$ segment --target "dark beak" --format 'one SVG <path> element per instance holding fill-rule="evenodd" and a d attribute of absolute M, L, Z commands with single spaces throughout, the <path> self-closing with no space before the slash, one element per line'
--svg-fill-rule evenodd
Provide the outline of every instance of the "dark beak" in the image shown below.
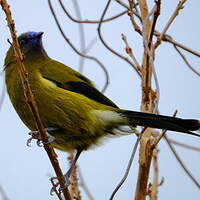
<path fill-rule="evenodd" d="M 36 38 L 41 38 L 44 33 L 45 32 L 38 32 L 36 36 Z"/>

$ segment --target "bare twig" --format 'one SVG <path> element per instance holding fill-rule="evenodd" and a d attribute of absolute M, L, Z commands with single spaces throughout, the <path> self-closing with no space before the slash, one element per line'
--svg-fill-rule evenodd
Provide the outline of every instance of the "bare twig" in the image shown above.
<path fill-rule="evenodd" d="M 189 62 L 186 57 L 179 49 L 176 45 L 173 45 L 175 49 L 181 57 L 182 58 L 186 65 L 187 67 L 188 65 L 189 69 L 191 69 L 196 75 L 200 76 L 200 72 L 199 72 L 195 69 L 193 67 Z"/>
<path fill-rule="evenodd" d="M 200 189 L 200 184 L 191 173 L 186 167 L 185 165 L 178 154 L 173 146 L 170 142 L 170 141 L 167 136 L 166 134 L 164 137 L 166 142 L 167 142 L 168 145 L 170 149 L 176 158 L 178 162 L 185 172 L 197 187 Z"/>
<path fill-rule="evenodd" d="M 123 40 L 125 44 L 125 48 L 126 52 L 130 57 L 133 61 L 135 66 L 137 67 L 138 71 L 141 71 L 141 67 L 139 63 L 134 55 L 131 47 L 130 47 L 126 36 L 122 33 L 122 40 Z"/>
<path fill-rule="evenodd" d="M 154 33 L 155 36 L 160 37 L 158 38 L 163 40 L 162 41 L 168 42 L 177 46 L 181 48 L 186 51 L 190 52 L 190 53 L 195 55 L 199 57 L 200 57 L 200 53 L 195 51 L 192 49 L 176 41 L 172 38 L 173 37 L 167 34 L 164 34 L 162 38 L 161 37 L 160 38 L 161 34 L 159 31 L 155 30 Z M 125 8 L 129 9 L 129 6 L 120 0 L 114 0 L 118 3 Z M 134 15 L 138 17 L 139 21 L 142 22 L 141 16 L 140 16 L 138 12 L 134 12 Z"/>
<path fill-rule="evenodd" d="M 54 192 L 55 193 L 59 200 L 63 200 L 61 194 L 57 189 L 58 184 L 54 182 L 55 178 L 50 178 L 51 183 L 53 187 L 52 188 L 50 193 L 52 196 Z"/>
<path fill-rule="evenodd" d="M 159 173 L 158 158 L 158 149 L 156 149 L 158 148 L 154 149 L 153 154 L 153 158 L 154 174 L 154 178 L 153 183 L 151 187 L 151 191 L 150 196 L 151 200 L 157 200 L 158 198 L 158 188 L 159 184 L 158 181 L 159 177 Z"/>
<path fill-rule="evenodd" d="M 168 30 L 171 24 L 172 24 L 174 20 L 178 15 L 180 10 L 183 9 L 184 5 L 184 3 L 188 0 L 180 0 L 175 10 L 171 16 L 169 20 L 165 26 L 162 32 L 161 32 L 160 36 L 154 46 L 155 49 L 159 46 L 164 36 Z"/>
<path fill-rule="evenodd" d="M 77 175 L 78 165 L 76 165 L 72 171 L 72 172 L 70 176 L 71 183 L 70 186 L 70 192 L 72 199 L 79 200 L 83 199 L 81 197 L 80 189 L 79 191 L 78 177 Z M 71 163 L 74 157 L 74 154 L 72 153 L 70 153 L 70 156 L 68 158 L 69 162 Z"/>
<path fill-rule="evenodd" d="M 69 39 L 64 32 L 58 20 L 52 5 L 51 2 L 51 0 L 48 0 L 48 4 L 51 12 L 53 16 L 57 26 L 60 32 L 65 40 L 74 51 L 79 55 L 87 59 L 89 59 L 94 61 L 101 67 L 105 74 L 106 80 L 106 82 L 104 86 L 103 87 L 102 91 L 103 91 L 104 93 L 107 88 L 110 82 L 109 77 L 109 75 L 107 70 L 105 66 L 96 58 L 95 57 L 86 55 L 82 53 L 71 43 Z"/>
<path fill-rule="evenodd" d="M 89 199 L 90 200 L 94 200 L 94 198 L 91 193 L 88 187 L 85 182 L 84 178 L 82 174 L 82 170 L 81 172 L 80 166 L 78 171 L 79 175 L 79 180 L 80 178 L 79 184 L 83 189 L 88 197 Z"/>
<path fill-rule="evenodd" d="M 168 136 L 168 138 L 168 141 L 172 144 L 177 145 L 181 147 L 196 151 L 200 151 L 200 148 L 199 147 L 195 147 L 191 145 L 185 144 L 181 142 L 179 142 L 170 138 L 170 140 Z"/>
<path fill-rule="evenodd" d="M 153 16 L 151 28 L 149 39 L 149 43 L 148 45 L 150 49 L 152 44 L 153 38 L 153 37 L 156 25 L 157 20 L 160 14 L 161 2 L 161 0 L 155 0 L 156 8 L 153 14 Z"/>
<path fill-rule="evenodd" d="M 13 42 L 13 46 L 16 58 L 18 65 L 17 69 L 21 79 L 22 87 L 23 85 L 24 95 L 25 99 L 30 108 L 30 109 L 33 114 L 36 125 L 39 132 L 42 140 L 44 143 L 44 148 L 46 151 L 48 155 L 52 165 L 54 169 L 60 184 L 61 188 L 63 188 L 63 193 L 66 200 L 70 200 L 71 198 L 68 190 L 65 186 L 65 179 L 63 175 L 57 159 L 57 156 L 54 150 L 51 145 L 51 144 L 48 143 L 48 137 L 44 129 L 41 119 L 39 115 L 38 109 L 36 105 L 35 99 L 31 89 L 31 87 L 28 80 L 28 73 L 23 62 L 24 59 L 20 49 L 16 34 L 15 24 L 13 18 L 12 20 L 12 15 L 10 10 L 10 6 L 8 4 L 6 0 L 1 0 L 0 3 L 6 15 L 6 18 L 10 32 Z"/>
<path fill-rule="evenodd" d="M 64 5 L 62 1 L 63 0 L 59 0 L 59 2 L 63 10 L 68 17 L 73 21 L 77 23 L 86 23 L 93 24 L 97 24 L 101 21 L 97 20 L 82 20 L 78 18 L 79 19 L 75 19 L 68 11 Z M 103 20 L 102 23 L 113 21 L 113 20 L 118 18 L 126 14 L 127 12 L 128 14 L 128 10 L 126 10 L 116 15 Z"/>
<path fill-rule="evenodd" d="M 132 165 L 133 161 L 138 145 L 143 133 L 145 132 L 146 128 L 146 127 L 144 128 L 143 129 L 137 139 L 133 149 L 132 152 L 131 156 L 126 169 L 125 173 L 123 177 L 117 186 L 114 190 L 110 198 L 109 199 L 109 200 L 113 200 L 114 197 L 117 192 L 123 184 L 125 181 L 129 173 L 131 165 Z"/>
<path fill-rule="evenodd" d="M 139 33 L 141 36 L 142 34 L 141 29 L 140 28 L 137 24 L 134 18 L 134 12 L 133 11 L 135 7 L 134 0 L 129 0 L 129 7 L 130 5 L 129 13 L 130 19 L 132 23 L 132 25 L 135 31 Z"/>
<path fill-rule="evenodd" d="M 102 35 L 101 30 L 102 22 L 109 7 L 111 2 L 111 0 L 108 0 L 107 4 L 106 5 L 104 10 L 100 19 L 100 21 L 97 31 L 98 29 L 98 34 L 101 41 L 104 46 L 111 52 L 115 55 L 117 56 L 131 65 L 136 72 L 139 76 L 140 78 L 141 76 L 141 75 L 139 71 L 138 71 L 136 66 L 131 62 L 130 63 L 129 59 L 123 56 L 117 52 L 107 44 Z"/>

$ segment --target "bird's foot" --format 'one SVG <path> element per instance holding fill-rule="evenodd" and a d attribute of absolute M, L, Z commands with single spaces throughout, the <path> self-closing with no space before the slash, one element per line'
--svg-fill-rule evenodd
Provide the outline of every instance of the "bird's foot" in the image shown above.
<path fill-rule="evenodd" d="M 42 147 L 42 144 L 48 144 L 53 142 L 54 140 L 55 142 L 55 137 L 51 135 L 50 136 L 50 132 L 56 131 L 60 129 L 58 128 L 48 127 L 50 128 L 47 128 L 43 129 L 47 132 L 48 136 L 48 141 L 46 142 L 42 142 L 39 132 L 40 131 L 32 131 L 28 133 L 31 137 L 27 140 L 27 146 L 31 146 L 30 145 L 33 139 L 35 139 L 38 141 L 36 142 L 39 147 Z"/>
<path fill-rule="evenodd" d="M 53 177 L 50 179 L 53 186 L 50 191 L 50 194 L 53 195 L 53 193 L 57 192 L 55 191 L 59 192 L 60 195 L 63 189 L 64 191 L 64 189 L 69 187 L 71 183 L 69 177 L 64 175 L 65 179 L 65 183 L 64 187 L 61 187 L 57 177 Z M 57 191 L 57 187 L 59 187 L 58 189 Z"/>

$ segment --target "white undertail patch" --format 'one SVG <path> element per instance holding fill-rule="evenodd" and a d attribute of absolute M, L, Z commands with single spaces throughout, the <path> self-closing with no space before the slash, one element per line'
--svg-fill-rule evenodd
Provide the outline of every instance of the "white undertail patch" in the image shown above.
<path fill-rule="evenodd" d="M 125 124 L 127 121 L 126 117 L 122 116 L 121 114 L 116 112 L 117 111 L 112 111 L 108 110 L 106 111 L 98 110 L 94 110 L 93 109 L 92 114 L 96 115 L 101 122 L 105 125 L 114 124 L 116 123 L 116 127 L 119 124 Z"/>

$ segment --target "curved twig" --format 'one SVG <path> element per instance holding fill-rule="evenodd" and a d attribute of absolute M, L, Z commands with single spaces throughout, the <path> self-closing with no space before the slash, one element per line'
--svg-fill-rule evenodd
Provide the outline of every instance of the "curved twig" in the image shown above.
<path fill-rule="evenodd" d="M 137 70 L 137 68 L 133 63 L 129 61 L 129 59 L 123 56 L 119 53 L 117 52 L 106 43 L 102 35 L 101 30 L 102 22 L 109 7 L 111 2 L 111 0 L 108 0 L 108 1 L 103 12 L 101 17 L 100 20 L 98 28 L 97 27 L 99 37 L 103 45 L 111 52 L 120 58 L 125 61 L 132 66 L 134 70 L 135 70 L 139 77 L 141 77 L 141 73 Z"/>
<path fill-rule="evenodd" d="M 181 166 L 185 172 L 197 187 L 200 189 L 200 184 L 190 172 L 186 167 L 185 165 L 178 154 L 173 146 L 170 142 L 166 134 L 164 137 L 166 142 L 168 145 L 170 149 L 176 158 L 178 162 Z"/>
<path fill-rule="evenodd" d="M 63 10 L 68 17 L 73 21 L 77 23 L 86 23 L 93 24 L 97 24 L 101 21 L 97 20 L 82 20 L 78 18 L 79 19 L 75 19 L 68 11 L 64 5 L 62 1 L 63 0 L 59 0 L 60 5 Z M 126 10 L 116 15 L 103 20 L 102 23 L 109 22 L 122 16 L 128 13 L 128 10 Z"/>
<path fill-rule="evenodd" d="M 189 69 L 191 69 L 196 75 L 200 76 L 200 72 L 199 72 L 195 69 L 193 67 L 188 61 L 185 55 L 180 51 L 176 45 L 173 45 L 175 49 L 181 57 L 185 63 L 187 67 L 188 65 Z"/>
<path fill-rule="evenodd" d="M 87 59 L 93 60 L 94 61 L 101 67 L 105 74 L 106 80 L 106 82 L 103 87 L 102 92 L 106 92 L 105 91 L 107 88 L 110 82 L 109 75 L 107 70 L 105 66 L 96 58 L 95 57 L 86 55 L 82 53 L 71 43 L 69 39 L 64 32 L 58 20 L 52 5 L 51 2 L 51 0 L 47 0 L 48 2 L 49 7 L 51 12 L 53 16 L 57 26 L 60 32 L 65 40 L 74 51 L 79 55 Z"/>
<path fill-rule="evenodd" d="M 144 127 L 137 139 L 131 154 L 131 156 L 126 169 L 125 173 L 123 177 L 117 186 L 114 190 L 109 199 L 109 200 L 113 200 L 114 197 L 117 192 L 123 184 L 125 181 L 129 173 L 131 165 L 132 165 L 135 154 L 140 140 L 142 136 L 142 135 L 147 128 L 146 126 L 145 129 Z"/>

